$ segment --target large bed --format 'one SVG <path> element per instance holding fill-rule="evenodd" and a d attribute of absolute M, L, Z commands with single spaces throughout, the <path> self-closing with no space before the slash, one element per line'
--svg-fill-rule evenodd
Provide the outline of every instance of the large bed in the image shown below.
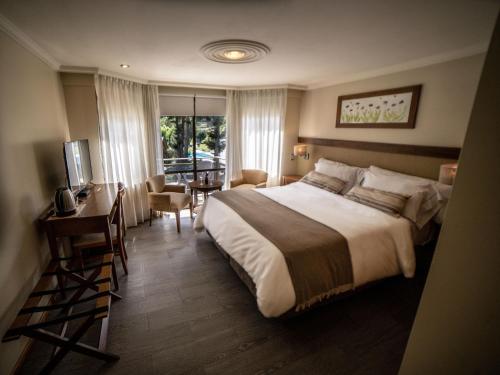
<path fill-rule="evenodd" d="M 415 271 L 414 232 L 413 223 L 404 217 L 392 216 L 375 208 L 358 203 L 343 196 L 302 182 L 298 182 L 284 186 L 252 190 L 256 194 L 297 213 L 309 220 L 330 228 L 340 235 L 347 243 L 352 269 L 352 281 L 326 291 L 322 297 L 346 293 L 377 280 L 400 274 L 408 278 L 412 277 Z M 227 192 L 220 192 L 210 197 L 195 221 L 195 229 L 208 231 L 218 246 L 224 250 L 250 280 L 254 287 L 258 308 L 265 317 L 277 317 L 303 308 L 305 303 L 298 304 L 296 292 L 297 288 L 292 279 L 288 260 L 274 242 L 264 235 L 247 221 L 241 213 L 220 197 Z M 272 224 L 272 230 L 283 234 L 291 230 L 285 219 Z M 322 298 L 316 298 L 314 302 L 321 302 Z"/>

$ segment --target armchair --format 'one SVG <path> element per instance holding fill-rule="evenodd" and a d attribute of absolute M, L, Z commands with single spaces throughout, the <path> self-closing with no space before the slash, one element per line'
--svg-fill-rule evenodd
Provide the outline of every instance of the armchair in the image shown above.
<path fill-rule="evenodd" d="M 193 216 L 193 208 L 191 196 L 185 193 L 186 189 L 185 185 L 169 185 L 165 184 L 165 175 L 157 175 L 146 180 L 146 185 L 148 193 L 148 201 L 150 209 L 150 218 L 149 225 L 152 226 L 152 221 L 153 211 L 167 212 L 171 212 L 175 213 L 176 218 L 177 232 L 180 233 L 180 211 L 188 207 L 189 206 L 191 219 Z"/>
<path fill-rule="evenodd" d="M 230 189 L 242 189 L 261 188 L 265 188 L 267 183 L 268 173 L 264 171 L 260 170 L 250 169 L 242 169 L 242 178 L 233 180 L 230 181 Z"/>

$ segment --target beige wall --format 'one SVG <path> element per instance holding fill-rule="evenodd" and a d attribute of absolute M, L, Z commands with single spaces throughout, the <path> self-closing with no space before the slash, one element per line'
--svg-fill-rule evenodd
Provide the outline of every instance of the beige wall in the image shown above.
<path fill-rule="evenodd" d="M 63 86 L 70 136 L 71 140 L 88 139 L 91 158 L 93 177 L 93 182 L 98 183 L 104 183 L 99 141 L 99 125 L 96 94 L 94 80 L 94 76 L 90 74 L 61 73 L 61 79 Z"/>
<path fill-rule="evenodd" d="M 300 118 L 300 135 L 310 137 L 393 143 L 442 146 L 462 146 L 484 58 L 483 54 L 449 62 L 359 81 L 307 91 L 303 97 Z M 349 129 L 335 128 L 336 110 L 338 96 L 411 85 L 424 84 L 417 116 L 416 129 Z"/>
<path fill-rule="evenodd" d="M 500 333 L 499 329 L 500 309 L 500 202 L 498 191 L 500 180 L 500 122 L 500 76 L 498 68 L 500 64 L 500 24 L 497 23 L 476 98 L 465 140 L 453 192 L 444 223 L 400 371 L 401 374 L 500 374 Z"/>
<path fill-rule="evenodd" d="M 0 189 L 0 337 L 5 332 L 37 280 L 41 269 L 48 259 L 48 251 L 44 234 L 37 225 L 37 217 L 49 204 L 56 188 L 64 183 L 64 170 L 62 144 L 68 137 L 68 131 L 61 85 L 57 73 L 14 41 L 4 33 L 0 32 L 0 174 L 1 178 Z M 14 365 L 26 342 L 25 338 L 14 342 L 0 344 L 0 374 L 8 374 Z"/>
<path fill-rule="evenodd" d="M 291 160 L 290 156 L 293 150 L 293 145 L 297 144 L 297 139 L 299 134 L 300 116 L 300 110 L 303 91 L 289 89 L 287 95 L 287 101 L 286 116 L 285 120 L 283 141 L 282 164 L 282 174 L 285 175 L 297 174 L 297 160 Z"/>

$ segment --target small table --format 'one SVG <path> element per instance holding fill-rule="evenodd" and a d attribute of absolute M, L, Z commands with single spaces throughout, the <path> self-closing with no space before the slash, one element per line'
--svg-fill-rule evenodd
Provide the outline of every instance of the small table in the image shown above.
<path fill-rule="evenodd" d="M 281 185 L 286 185 L 295 182 L 299 181 L 303 176 L 299 175 L 283 175 L 282 177 L 282 181 Z"/>
<path fill-rule="evenodd" d="M 197 195 L 198 191 L 199 191 L 203 192 L 203 194 L 205 201 L 208 197 L 208 193 L 215 190 L 222 191 L 223 182 L 214 180 L 208 182 L 208 184 L 205 184 L 203 180 L 196 180 L 189 183 L 192 198 L 196 196 L 196 202 L 192 201 L 195 206 L 197 203 Z"/>

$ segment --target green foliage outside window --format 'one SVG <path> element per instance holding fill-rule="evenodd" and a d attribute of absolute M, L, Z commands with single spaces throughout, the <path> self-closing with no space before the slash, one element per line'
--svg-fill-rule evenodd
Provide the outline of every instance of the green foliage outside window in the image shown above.
<path fill-rule="evenodd" d="M 193 144 L 192 143 L 192 116 L 160 116 L 160 127 L 163 150 L 163 156 L 165 159 L 178 158 L 185 158 L 192 157 Z M 198 150 L 210 153 L 214 156 L 218 156 L 224 151 L 226 144 L 225 140 L 226 132 L 226 122 L 223 116 L 201 116 L 196 118 L 196 146 Z"/>

